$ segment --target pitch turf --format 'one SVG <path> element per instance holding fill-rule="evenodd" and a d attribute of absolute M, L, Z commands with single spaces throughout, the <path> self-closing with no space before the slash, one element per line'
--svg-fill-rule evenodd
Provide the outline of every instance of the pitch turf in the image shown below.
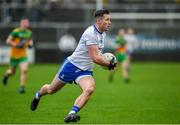
<path fill-rule="evenodd" d="M 116 71 L 114 82 L 110 84 L 107 79 L 108 75 L 108 71 L 101 69 L 98 65 L 96 68 L 94 74 L 96 81 L 96 89 L 88 104 L 78 113 L 81 117 L 80 124 L 89 123 L 96 124 L 101 124 L 105 123 L 110 124 L 126 123 L 131 124 L 144 124 L 148 123 L 152 124 L 154 123 L 169 124 L 171 123 L 176 124 L 180 123 L 180 63 L 134 63 L 131 68 L 131 81 L 129 84 L 125 84 L 119 73 Z M 40 102 L 38 109 L 33 112 L 30 109 L 30 103 L 33 96 L 37 89 L 45 83 L 49 83 L 52 79 L 60 66 L 53 64 L 50 65 L 46 64 L 40 65 L 30 65 L 29 78 L 27 88 L 27 93 L 22 95 L 18 94 L 19 80 L 19 69 L 16 75 L 11 78 L 7 86 L 0 85 L 0 123 L 44 123 L 65 123 L 62 121 L 71 108 L 75 99 L 80 93 L 80 88 L 76 85 L 67 85 L 60 91 L 55 94 L 44 97 Z M 1 78 L 7 66 L 0 66 L 0 76 Z"/>

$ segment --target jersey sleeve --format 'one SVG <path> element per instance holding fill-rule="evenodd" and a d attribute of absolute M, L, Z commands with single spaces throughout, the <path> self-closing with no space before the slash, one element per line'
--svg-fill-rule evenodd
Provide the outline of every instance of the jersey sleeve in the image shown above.
<path fill-rule="evenodd" d="M 126 40 L 122 37 L 116 37 L 115 42 L 117 44 L 121 45 L 125 45 L 126 44 Z"/>
<path fill-rule="evenodd" d="M 97 45 L 98 44 L 97 37 L 96 35 L 92 33 L 87 33 L 89 34 L 86 34 L 84 38 L 85 38 L 86 44 L 86 45 L 90 46 L 88 45 Z"/>
<path fill-rule="evenodd" d="M 18 29 L 15 29 L 9 34 L 13 37 L 17 37 L 18 31 Z"/>
<path fill-rule="evenodd" d="M 32 31 L 30 29 L 29 31 L 29 35 L 30 33 L 29 38 L 30 39 L 34 38 L 33 37 Z"/>

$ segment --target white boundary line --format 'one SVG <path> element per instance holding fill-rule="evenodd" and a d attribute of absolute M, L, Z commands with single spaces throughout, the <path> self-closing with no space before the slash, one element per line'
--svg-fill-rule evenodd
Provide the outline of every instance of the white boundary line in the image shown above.
<path fill-rule="evenodd" d="M 104 123 L 100 124 L 80 124 L 76 123 L 68 124 L 59 124 L 61 123 L 57 124 L 59 123 L 55 124 L 42 124 L 44 123 L 40 124 L 23 124 L 19 123 L 21 124 L 0 124 L 1 125 L 180 125 L 180 124 L 147 124 L 149 123 L 145 124 L 108 124 L 110 123 L 106 124 L 107 123 L 103 124 Z"/>
<path fill-rule="evenodd" d="M 111 15 L 111 19 L 137 19 L 141 20 L 142 19 L 147 20 L 152 19 L 150 20 L 165 19 L 180 19 L 180 13 L 133 13 L 135 12 L 131 13 L 114 13 L 116 12 L 109 14 Z"/>

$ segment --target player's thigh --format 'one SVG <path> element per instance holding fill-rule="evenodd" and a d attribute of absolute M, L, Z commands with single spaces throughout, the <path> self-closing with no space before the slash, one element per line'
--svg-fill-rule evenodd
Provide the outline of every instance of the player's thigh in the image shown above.
<path fill-rule="evenodd" d="M 19 63 L 17 59 L 14 59 L 10 58 L 10 64 L 7 72 L 11 74 L 11 73 L 15 73 L 16 71 L 16 67 L 17 69 L 18 63 Z"/>
<path fill-rule="evenodd" d="M 95 82 L 93 77 L 91 76 L 86 76 L 81 78 L 77 81 L 81 89 L 84 90 L 90 89 L 94 90 L 95 88 Z"/>
<path fill-rule="evenodd" d="M 27 61 L 25 62 L 23 62 L 19 63 L 20 70 L 23 71 L 27 71 L 28 69 L 29 62 Z"/>
<path fill-rule="evenodd" d="M 122 63 L 122 67 L 125 68 L 127 67 L 129 63 L 128 59 L 124 60 Z"/>
<path fill-rule="evenodd" d="M 57 74 L 52 81 L 49 87 L 50 89 L 51 90 L 55 92 L 62 88 L 63 86 L 64 88 L 65 83 L 62 82 L 57 76 Z"/>

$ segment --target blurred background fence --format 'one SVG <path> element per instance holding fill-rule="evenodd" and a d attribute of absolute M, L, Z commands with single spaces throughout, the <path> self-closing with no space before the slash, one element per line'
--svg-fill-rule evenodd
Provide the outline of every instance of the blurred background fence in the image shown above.
<path fill-rule="evenodd" d="M 93 13 L 96 9 L 101 8 L 106 8 L 110 10 L 112 19 L 112 23 L 111 30 L 107 34 L 107 38 L 105 51 L 113 51 L 113 40 L 119 28 L 125 28 L 129 27 L 133 28 L 138 41 L 138 45 L 133 55 L 133 60 L 138 61 L 180 61 L 180 0 L 15 0 L 0 0 L 0 63 L 7 62 L 7 46 L 4 42 L 12 29 L 18 26 L 20 20 L 24 15 L 30 18 L 31 24 L 31 28 L 33 32 L 33 38 L 35 46 L 31 53 L 32 62 L 39 63 L 48 63 L 61 62 L 65 57 L 72 52 L 61 51 L 59 47 L 59 41 L 62 36 L 68 33 L 74 36 L 77 43 L 79 40 L 81 35 L 86 27 L 93 24 Z"/>

